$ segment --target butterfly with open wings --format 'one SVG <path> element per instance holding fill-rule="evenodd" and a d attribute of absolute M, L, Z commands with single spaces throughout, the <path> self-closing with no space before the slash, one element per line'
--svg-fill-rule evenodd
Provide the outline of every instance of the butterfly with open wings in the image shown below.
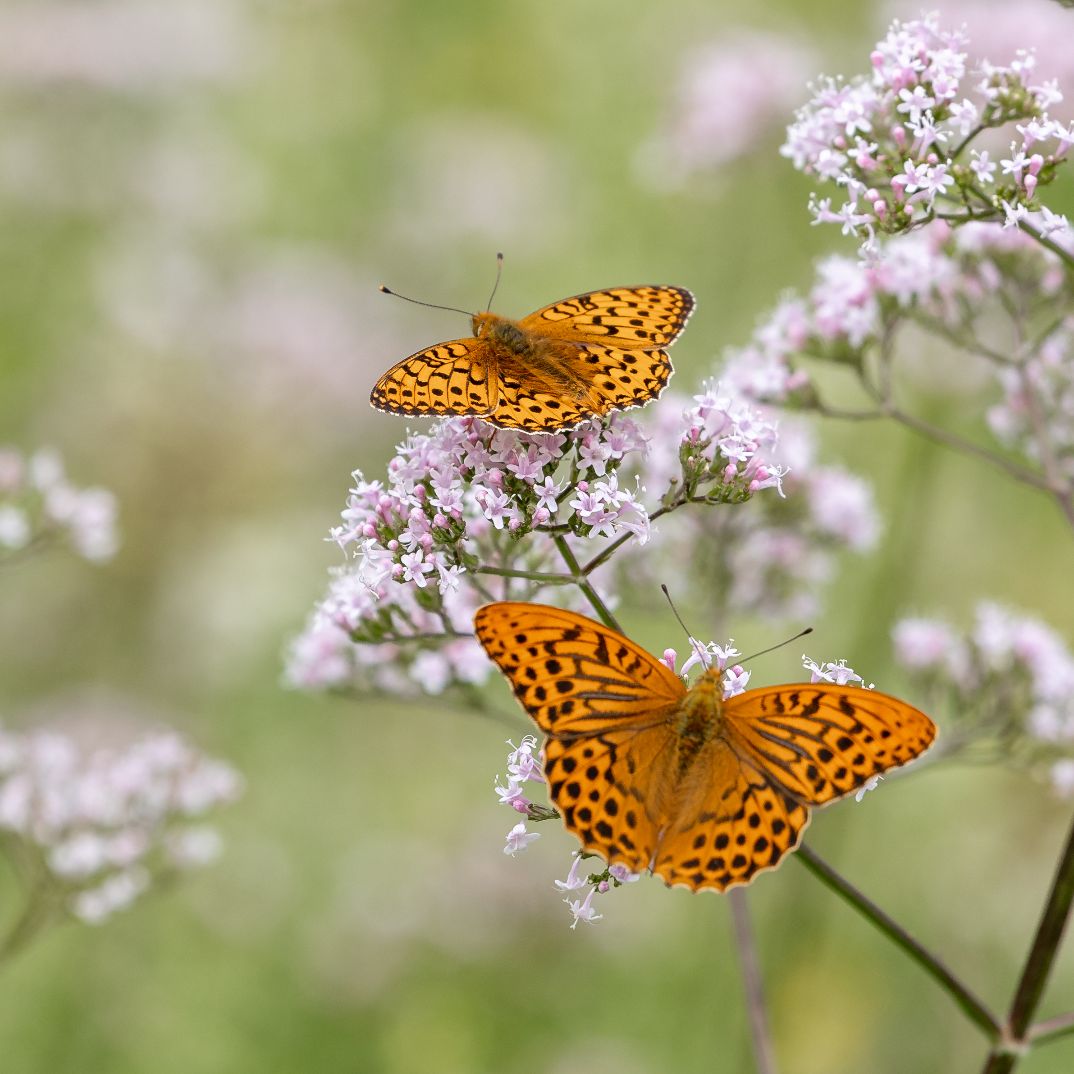
<path fill-rule="evenodd" d="M 473 337 L 444 342 L 417 352 L 390 368 L 372 389 L 371 404 L 379 410 L 406 415 L 476 415 L 497 426 L 533 432 L 551 432 L 572 428 L 588 418 L 643 405 L 659 396 L 673 371 L 666 349 L 681 333 L 695 306 L 693 295 L 681 287 L 649 285 L 595 291 L 564 299 L 516 321 L 487 312 L 472 315 Z"/>
<path fill-rule="evenodd" d="M 709 668 L 689 690 L 674 672 L 623 635 L 580 614 L 540 604 L 501 602 L 480 607 L 474 618 L 477 637 L 510 682 L 521 705 L 546 736 L 544 769 L 551 799 L 584 848 L 635 872 L 650 870 L 669 885 L 723 891 L 778 865 L 798 844 L 814 808 L 857 791 L 873 777 L 914 760 L 929 748 L 937 733 L 931 718 L 905 702 L 873 690 L 829 683 L 802 683 L 756 688 L 724 700 L 720 672 Z"/>

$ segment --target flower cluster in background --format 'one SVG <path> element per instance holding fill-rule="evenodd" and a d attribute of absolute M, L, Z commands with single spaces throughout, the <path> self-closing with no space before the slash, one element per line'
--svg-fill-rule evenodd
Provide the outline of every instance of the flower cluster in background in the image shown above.
<path fill-rule="evenodd" d="M 1008 763 L 1015 763 L 1045 774 L 1059 794 L 1074 797 L 1074 655 L 1056 632 L 1037 619 L 988 602 L 978 605 L 972 629 L 963 633 L 943 619 L 918 617 L 902 619 L 892 631 L 896 659 L 951 717 L 952 730 L 940 747 L 944 755 L 966 751 L 995 753 Z"/>
<path fill-rule="evenodd" d="M 1064 251 L 1074 252 L 1074 231 L 1056 237 L 1057 250 L 1045 248 L 1032 235 L 994 223 L 971 223 L 955 228 L 938 221 L 920 230 L 882 243 L 869 261 L 833 254 L 819 263 L 816 282 L 806 298 L 787 297 L 759 327 L 749 345 L 730 354 L 723 377 L 752 400 L 840 414 L 822 402 L 822 388 L 802 360 L 816 360 L 856 371 L 868 395 L 880 406 L 873 416 L 898 416 L 890 390 L 899 327 L 917 326 L 955 350 L 923 367 L 918 343 L 917 375 L 934 390 L 946 383 L 965 389 L 983 371 L 990 375 L 1000 398 L 987 412 L 987 424 L 1004 447 L 1019 452 L 1055 491 L 1074 490 L 1074 317 L 1061 314 L 1074 297 L 1074 287 L 1061 259 Z M 909 355 L 906 372 L 916 375 Z"/>
<path fill-rule="evenodd" d="M 1074 127 L 1051 117 L 1048 110 L 1063 99 L 1057 83 L 1037 76 L 1033 54 L 1022 49 L 1006 66 L 984 61 L 975 69 L 969 63 L 964 33 L 941 28 L 937 14 L 905 22 L 896 21 L 871 54 L 872 74 L 848 81 L 826 78 L 814 87 L 814 98 L 798 112 L 782 150 L 798 169 L 843 188 L 843 202 L 835 209 L 831 197 L 811 201 L 815 223 L 837 223 L 872 247 L 877 234 L 900 233 L 940 215 L 965 220 L 982 215 L 998 215 L 1028 228 L 1066 230 L 1067 222 L 1038 204 L 1037 189 L 1050 182 L 1074 141 Z M 1013 127 L 1007 142 L 978 141 L 982 133 Z"/>
<path fill-rule="evenodd" d="M 77 488 L 67 479 L 62 460 L 54 450 L 40 450 L 28 457 L 13 448 L 0 446 L 0 560 L 14 553 L 55 543 L 66 544 L 78 554 L 91 561 L 100 562 L 110 559 L 119 547 L 116 526 L 116 502 L 112 493 L 102 488 Z"/>
<path fill-rule="evenodd" d="M 801 90 L 813 65 L 813 57 L 793 39 L 759 31 L 738 30 L 700 47 L 684 58 L 670 115 L 659 131 L 638 153 L 638 169 L 643 179 L 656 188 L 676 187 L 697 174 L 714 172 L 756 149 L 764 136 L 781 128 L 786 114 L 800 98 Z"/>
<path fill-rule="evenodd" d="M 238 797 L 242 786 L 240 776 L 225 763 L 201 755 L 172 731 L 158 731 L 121 747 L 85 749 L 70 734 L 53 729 L 19 733 L 0 729 L 0 839 L 23 874 L 35 906 L 59 900 L 64 908 L 85 922 L 98 923 L 131 903 L 156 880 L 177 870 L 187 870 L 210 862 L 220 851 L 220 837 L 205 821 L 206 814 Z"/>

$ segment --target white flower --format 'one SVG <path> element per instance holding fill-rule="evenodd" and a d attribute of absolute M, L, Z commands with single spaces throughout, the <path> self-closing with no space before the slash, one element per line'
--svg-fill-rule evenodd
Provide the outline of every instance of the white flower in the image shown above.
<path fill-rule="evenodd" d="M 855 795 L 855 801 L 860 803 L 868 792 L 875 790 L 882 779 L 882 775 L 875 775 L 867 780 L 858 790 Z"/>
<path fill-rule="evenodd" d="M 564 891 L 576 890 L 586 886 L 587 878 L 581 874 L 583 859 L 580 851 L 575 851 L 572 856 L 573 860 L 566 881 L 554 880 L 556 888 Z"/>
<path fill-rule="evenodd" d="M 540 837 L 539 833 L 528 833 L 524 822 L 518 822 L 508 834 L 503 854 L 514 856 L 520 851 L 525 849 L 528 845 Z"/>
<path fill-rule="evenodd" d="M 568 906 L 573 919 L 570 929 L 575 929 L 580 920 L 590 925 L 603 918 L 591 905 L 597 889 L 591 887 L 584 900 L 563 900 Z"/>

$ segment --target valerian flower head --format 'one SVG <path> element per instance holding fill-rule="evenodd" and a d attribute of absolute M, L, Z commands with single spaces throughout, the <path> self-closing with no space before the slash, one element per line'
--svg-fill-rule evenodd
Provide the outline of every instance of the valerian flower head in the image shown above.
<path fill-rule="evenodd" d="M 67 909 L 86 922 L 98 923 L 130 903 L 151 886 L 155 878 L 208 863 L 220 850 L 219 836 L 203 822 L 206 815 L 240 795 L 243 781 L 230 766 L 200 754 L 172 731 L 159 731 L 120 747 L 87 750 L 64 731 L 43 730 L 20 733 L 0 730 L 0 830 L 21 844 L 27 860 L 38 861 Z"/>
<path fill-rule="evenodd" d="M 846 201 L 835 211 L 831 198 L 812 199 L 811 207 L 816 223 L 839 223 L 845 233 L 858 235 L 868 250 L 875 249 L 878 235 L 904 232 L 931 219 L 940 208 L 963 219 L 1005 208 L 1008 219 L 1035 208 L 1038 187 L 1050 181 L 1071 145 L 1066 128 L 1049 115 L 1049 109 L 1063 99 L 1055 83 L 1035 78 L 1033 54 L 1020 50 L 1008 65 L 971 64 L 963 31 L 944 29 L 936 13 L 905 22 L 896 20 L 870 56 L 872 72 L 849 80 L 825 78 L 813 86 L 813 98 L 797 113 L 781 151 L 798 169 L 841 187 Z M 1019 136 L 996 172 L 988 153 L 969 147 L 980 132 L 1013 126 Z"/>
<path fill-rule="evenodd" d="M 66 544 L 82 557 L 93 562 L 103 562 L 113 557 L 118 549 L 116 526 L 116 501 L 112 493 L 102 488 L 78 488 L 68 480 L 61 457 L 53 450 L 43 449 L 28 457 L 11 447 L 0 447 L 0 559 L 28 548 L 53 544 Z"/>
<path fill-rule="evenodd" d="M 469 630 L 474 610 L 490 598 L 489 585 L 504 593 L 503 577 L 553 569 L 561 561 L 548 532 L 551 526 L 569 544 L 591 538 L 648 537 L 649 519 L 637 480 L 621 481 L 619 471 L 625 460 L 644 455 L 647 440 L 634 420 L 618 412 L 605 421 L 591 420 L 566 433 L 532 434 L 500 429 L 474 418 L 447 418 L 436 422 L 428 433 L 409 435 L 387 466 L 387 482 L 369 481 L 359 472 L 332 538 L 351 558 L 334 572 L 327 594 L 315 610 L 304 633 L 291 644 L 286 676 L 290 684 L 309 689 L 371 685 L 394 692 L 440 692 L 449 685 L 481 682 L 491 667 Z"/>
<path fill-rule="evenodd" d="M 1067 794 L 1067 772 L 1074 755 L 1074 654 L 1055 631 L 1036 619 L 988 602 L 978 605 L 974 629 L 962 633 L 942 620 L 911 618 L 900 621 L 893 631 L 896 658 L 938 703 L 948 706 L 957 731 L 952 741 L 964 743 L 964 747 L 1027 768 L 1050 779 L 1057 792 Z"/>

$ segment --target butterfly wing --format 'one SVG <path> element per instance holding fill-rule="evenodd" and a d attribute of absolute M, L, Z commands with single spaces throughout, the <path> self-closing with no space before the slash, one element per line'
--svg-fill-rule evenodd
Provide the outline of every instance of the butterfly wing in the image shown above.
<path fill-rule="evenodd" d="M 497 385 L 498 404 L 494 410 L 485 419 L 496 426 L 532 432 L 553 432 L 571 428 L 592 416 L 595 411 L 588 401 L 589 389 L 575 383 L 575 378 L 570 375 L 568 363 L 564 362 L 563 387 L 544 382 L 530 372 L 524 377 L 505 369 Z"/>
<path fill-rule="evenodd" d="M 579 342 L 604 343 L 626 350 L 654 350 L 668 346 L 681 334 L 695 306 L 693 294 L 680 286 L 643 285 L 635 287 L 622 287 L 590 292 L 565 299 L 540 309 L 519 322 L 522 329 L 544 336 Z"/>
<path fill-rule="evenodd" d="M 396 364 L 379 379 L 371 393 L 370 402 L 374 408 L 392 413 L 412 415 L 443 414 L 472 414 L 485 416 L 494 410 L 498 402 L 498 379 L 494 353 L 485 341 L 474 338 L 464 338 L 441 343 L 416 353 Z"/>
<path fill-rule="evenodd" d="M 686 692 L 683 682 L 667 667 L 623 635 L 577 613 L 537 603 L 499 602 L 479 607 L 474 620 L 476 634 L 488 654 L 508 678 L 520 703 L 539 727 L 549 735 L 566 738 L 590 735 L 609 729 L 650 727 L 666 721 L 668 712 L 676 710 Z"/>
<path fill-rule="evenodd" d="M 751 690 L 723 702 L 724 732 L 730 747 L 749 764 L 767 774 L 775 787 L 804 803 L 819 806 L 854 792 L 873 777 L 914 760 L 930 747 L 938 731 L 931 718 L 898 698 L 863 688 L 820 683 L 798 684 Z"/>
<path fill-rule="evenodd" d="M 674 759 L 672 728 L 666 723 L 654 726 L 610 729 L 590 735 L 566 738 L 551 736 L 545 741 L 545 772 L 550 798 L 560 813 L 566 828 L 578 838 L 585 850 L 601 855 L 610 864 L 623 864 L 632 872 L 642 872 L 652 866 L 654 850 L 667 821 L 655 789 L 664 786 Z"/>
<path fill-rule="evenodd" d="M 502 427 L 545 432 L 570 428 L 591 417 L 643 405 L 660 395 L 672 372 L 672 366 L 665 351 L 629 351 L 596 342 L 563 348 L 557 356 L 560 385 L 543 385 L 540 376 L 531 371 L 524 378 L 505 371 L 498 385 L 499 404 L 487 420 Z"/>
<path fill-rule="evenodd" d="M 508 678 L 522 706 L 545 733 L 545 771 L 551 797 L 566 825 L 588 850 L 601 854 L 611 864 L 622 863 L 635 872 L 649 867 L 660 832 L 666 824 L 666 799 L 675 757 L 675 732 L 670 717 L 677 711 L 686 692 L 681 680 L 666 666 L 619 633 L 579 614 L 541 604 L 502 602 L 483 606 L 475 615 L 475 631 L 489 655 Z"/>
<path fill-rule="evenodd" d="M 808 808 L 773 784 L 764 772 L 746 762 L 719 736 L 706 744 L 685 785 L 679 788 L 677 804 L 657 846 L 652 870 L 670 886 L 684 886 L 692 890 L 725 890 L 737 884 L 748 884 L 757 873 L 776 867 L 787 853 L 796 847 L 811 817 Z"/>

